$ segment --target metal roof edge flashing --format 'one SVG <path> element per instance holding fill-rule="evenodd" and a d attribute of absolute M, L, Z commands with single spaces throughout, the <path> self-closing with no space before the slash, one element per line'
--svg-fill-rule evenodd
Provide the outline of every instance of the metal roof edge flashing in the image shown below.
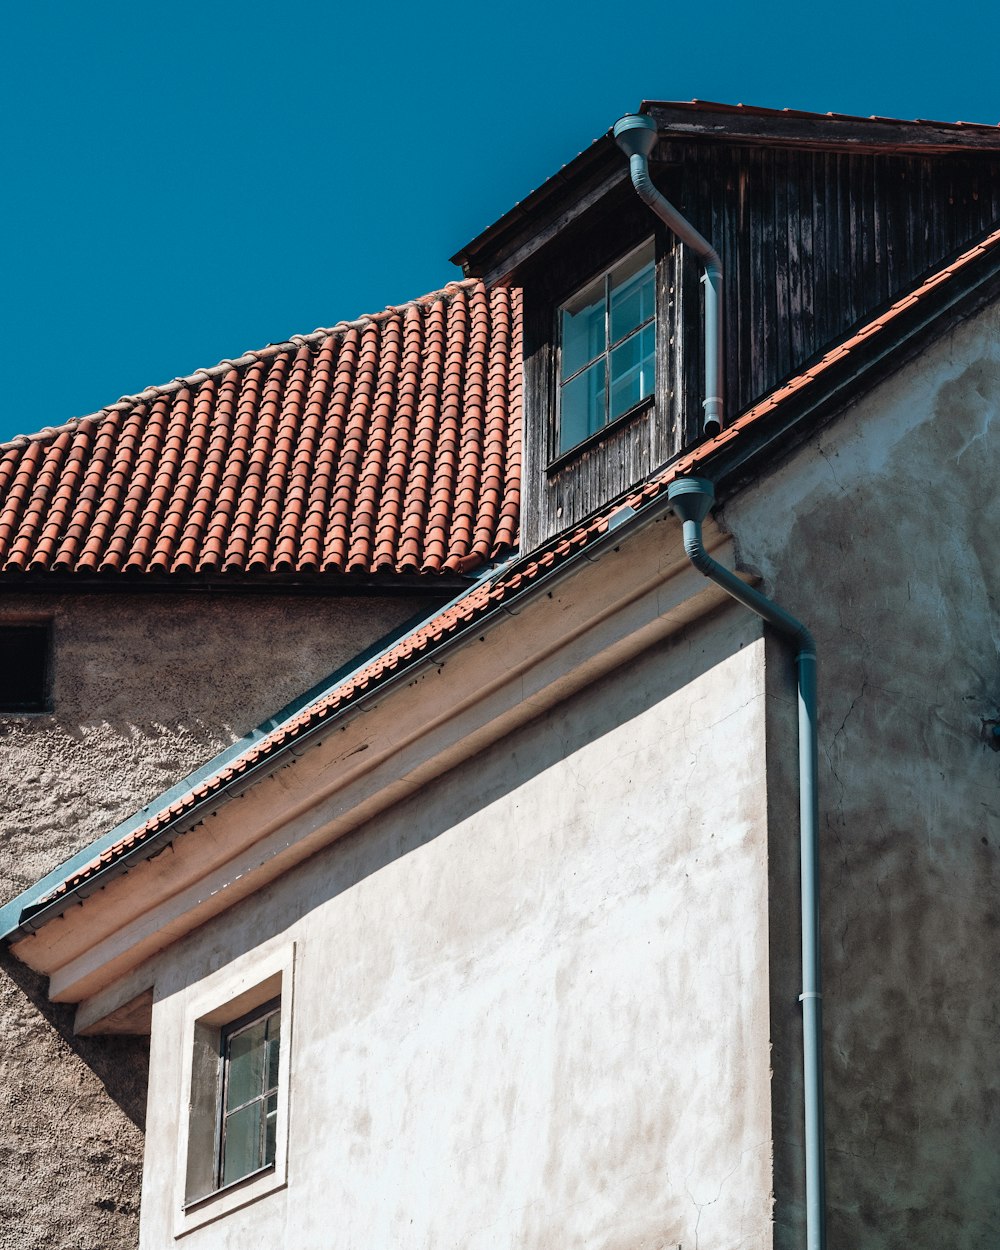
<path fill-rule="evenodd" d="M 794 451 L 783 428 L 776 436 L 766 433 L 773 414 L 795 397 L 788 382 L 733 421 L 721 434 L 681 455 L 597 515 L 590 525 L 604 521 L 604 530 L 580 542 L 523 587 L 460 623 L 456 628 L 325 719 L 301 731 L 231 781 L 195 803 L 136 846 L 98 870 L 84 884 L 45 903 L 45 893 L 67 881 L 67 870 L 93 860 L 96 849 L 105 850 L 120 840 L 127 825 L 135 829 L 141 821 L 117 827 L 0 910 L 0 938 L 26 936 L 110 879 L 200 822 L 208 809 L 214 808 L 282 766 L 288 755 L 300 753 L 302 745 L 389 692 L 400 682 L 407 683 L 428 664 L 436 664 L 447 651 L 513 613 L 532 595 L 549 591 L 584 561 L 592 562 L 642 528 L 671 512 L 666 490 L 669 481 L 680 474 L 710 474 L 726 494 L 727 483 L 739 489 L 745 479 L 741 465 L 760 462 L 761 449 L 749 442 L 738 448 L 729 444 L 742 441 L 744 423 L 762 428 L 764 450 L 777 446 L 779 453 Z M 939 269 L 853 337 L 872 344 L 876 361 L 899 350 L 914 334 L 927 333 L 938 319 L 970 298 L 979 307 L 978 290 L 1000 272 L 1000 229 L 995 229 L 959 257 Z M 539 559 L 573 542 L 573 536 L 588 528 L 586 522 L 550 539 L 540 549 L 486 566 L 471 584 L 448 603 L 401 633 L 367 660 L 353 661 L 349 671 L 338 676 L 341 683 L 496 578 L 498 584 L 510 582 Z M 844 345 L 838 345 L 797 379 L 808 390 L 821 376 L 833 385 L 810 394 L 801 410 L 792 414 L 794 426 L 805 420 L 846 385 L 825 371 L 845 354 Z M 903 325 L 902 341 L 891 338 L 883 347 L 874 331 L 884 329 L 906 311 L 916 324 Z M 233 759 L 282 727 L 277 719 L 271 729 L 228 749 Z M 925 311 L 917 306 L 927 292 L 944 285 Z M 314 689 L 295 702 L 304 708 L 318 697 Z M 970 264 L 989 256 L 985 274 Z M 948 289 L 963 270 L 971 280 Z M 209 775 L 219 764 L 218 757 L 198 773 Z M 188 795 L 192 789 L 186 778 L 177 788 Z M 873 362 L 860 360 L 863 375 Z M 159 800 L 152 807 L 161 811 L 168 805 Z M 334 674 L 323 688 L 335 689 Z"/>
<path fill-rule="evenodd" d="M 88 880 L 56 897 L 45 897 L 67 879 L 67 874 L 58 869 L 0 910 L 0 939 L 10 942 L 27 937 L 139 863 L 155 856 L 177 837 L 185 835 L 221 806 L 284 766 L 289 756 L 297 756 L 318 736 L 344 724 L 347 718 L 366 712 L 371 701 L 383 698 L 398 685 L 409 685 L 425 667 L 438 667 L 443 656 L 472 636 L 479 636 L 518 611 L 527 599 L 548 593 L 585 563 L 593 563 L 633 534 L 672 514 L 665 488 L 634 511 L 618 503 L 604 532 L 504 600 L 461 624 L 457 630 L 423 652 L 413 663 L 400 667 L 392 675 L 349 702 L 341 711 L 295 735 L 231 781 L 200 800 L 143 841 L 100 868 Z M 466 590 L 363 663 L 354 665 L 341 683 L 393 649 L 394 645 L 463 601 L 490 580 L 515 578 L 520 568 L 537 559 L 539 550 L 487 567 Z M 119 827 L 75 857 L 91 863 L 96 849 L 106 850 L 124 837 Z M 19 905 L 16 923 L 11 923 L 14 908 Z M 167 805 L 159 802 L 154 807 L 161 812 Z M 553 539 L 543 550 L 559 545 Z M 280 722 L 270 732 L 281 730 Z"/>
<path fill-rule="evenodd" d="M 38 914 L 46 905 L 46 896 L 70 876 L 161 812 L 277 730 L 312 703 L 349 680 L 351 676 L 390 652 L 397 643 L 461 600 L 487 578 L 494 575 L 498 566 L 494 563 L 489 565 L 443 607 L 412 617 L 385 635 L 252 729 L 115 826 L 58 865 L 33 885 L 0 907 L 0 940 L 9 940 L 24 927 L 25 919 Z"/>

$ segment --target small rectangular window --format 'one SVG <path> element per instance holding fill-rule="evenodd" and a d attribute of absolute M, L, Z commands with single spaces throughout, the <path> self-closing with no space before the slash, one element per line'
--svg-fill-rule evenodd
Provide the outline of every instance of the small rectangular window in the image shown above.
<path fill-rule="evenodd" d="M 294 944 L 287 943 L 268 952 L 251 951 L 200 980 L 185 1008 L 186 1055 L 179 1085 L 181 1127 L 177 1143 L 176 1195 L 178 1200 L 175 1233 L 178 1237 L 223 1215 L 264 1199 L 286 1185 L 288 1171 Z"/>
<path fill-rule="evenodd" d="M 47 623 L 0 625 L 0 712 L 43 712 L 49 710 L 49 685 L 51 646 L 51 625 Z"/>
<path fill-rule="evenodd" d="M 654 393 L 655 349 L 655 269 L 652 246 L 650 242 L 587 286 L 560 308 L 559 455 L 565 452 L 649 399 Z"/>
<path fill-rule="evenodd" d="M 287 1048 L 288 1014 L 281 974 L 275 974 L 194 1020 L 193 1029 L 184 1207 L 189 1210 L 214 1199 L 222 1193 L 241 1188 L 275 1168 L 282 1145 L 281 1122 L 287 1122 Z"/>
<path fill-rule="evenodd" d="M 220 1144 L 216 1187 L 229 1185 L 275 1162 L 280 1035 L 280 1000 L 273 1000 L 256 1011 L 223 1029 L 221 1039 L 222 1087 L 220 1101 Z"/>

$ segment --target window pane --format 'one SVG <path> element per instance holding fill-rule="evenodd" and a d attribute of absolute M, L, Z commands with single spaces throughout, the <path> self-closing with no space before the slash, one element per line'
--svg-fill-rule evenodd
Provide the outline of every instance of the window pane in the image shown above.
<path fill-rule="evenodd" d="M 654 267 L 650 262 L 636 274 L 611 290 L 611 343 L 615 342 L 654 316 Z"/>
<path fill-rule="evenodd" d="M 605 333 L 605 305 L 603 279 L 598 284 L 594 284 L 575 301 L 563 308 L 561 315 L 562 379 L 568 378 L 604 351 L 606 346 Z"/>
<path fill-rule="evenodd" d="M 654 388 L 655 341 L 655 326 L 651 324 L 627 339 L 611 352 L 611 420 L 626 412 L 643 399 L 653 394 Z"/>
<path fill-rule="evenodd" d="M 606 424 L 605 395 L 606 361 L 602 358 L 597 363 L 563 386 L 560 419 L 560 452 L 569 449 Z"/>
<path fill-rule="evenodd" d="M 277 1096 L 273 1095 L 267 1099 L 266 1108 L 264 1153 L 263 1164 L 268 1165 L 274 1162 L 276 1151 Z"/>
<path fill-rule="evenodd" d="M 226 1117 L 222 1185 L 230 1183 L 247 1175 L 261 1166 L 261 1116 L 263 1102 L 259 1100 Z"/>
<path fill-rule="evenodd" d="M 280 1037 L 280 1016 L 276 1013 L 268 1019 L 268 1038 L 267 1042 L 268 1052 L 267 1077 L 265 1089 L 270 1090 L 276 1088 L 278 1083 L 278 1072 Z"/>
<path fill-rule="evenodd" d="M 226 1104 L 227 1111 L 239 1106 L 262 1093 L 265 1056 L 265 1035 L 266 1021 L 261 1020 L 231 1038 L 228 1044 L 228 1080 Z"/>

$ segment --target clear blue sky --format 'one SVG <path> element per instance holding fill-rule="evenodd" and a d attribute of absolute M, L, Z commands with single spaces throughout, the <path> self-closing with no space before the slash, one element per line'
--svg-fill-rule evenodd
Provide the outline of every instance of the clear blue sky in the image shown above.
<path fill-rule="evenodd" d="M 644 98 L 707 99 L 814 110 L 997 123 L 1000 117 L 995 51 L 1000 33 L 1000 5 L 768 3 L 689 4 L 497 3 L 270 4 L 175 0 L 168 4 L 39 0 L 5 10 L 0 81 L 2 141 L 2 332 L 7 366 L 0 401 L 0 439 L 83 415 L 125 394 L 264 344 L 413 297 L 459 276 L 447 258 Z"/>

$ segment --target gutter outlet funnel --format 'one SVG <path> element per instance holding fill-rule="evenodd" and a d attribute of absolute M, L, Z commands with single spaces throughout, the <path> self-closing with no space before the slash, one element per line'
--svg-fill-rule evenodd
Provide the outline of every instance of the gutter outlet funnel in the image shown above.
<path fill-rule="evenodd" d="M 644 158 L 648 158 L 656 144 L 658 137 L 656 123 L 650 116 L 631 114 L 623 117 L 616 122 L 613 128 L 613 137 L 626 156 L 638 155 Z"/>
<path fill-rule="evenodd" d="M 690 477 L 672 481 L 668 487 L 668 498 L 674 512 L 681 521 L 694 521 L 700 524 L 706 518 L 714 503 L 715 498 L 713 484 L 705 479 Z"/>

